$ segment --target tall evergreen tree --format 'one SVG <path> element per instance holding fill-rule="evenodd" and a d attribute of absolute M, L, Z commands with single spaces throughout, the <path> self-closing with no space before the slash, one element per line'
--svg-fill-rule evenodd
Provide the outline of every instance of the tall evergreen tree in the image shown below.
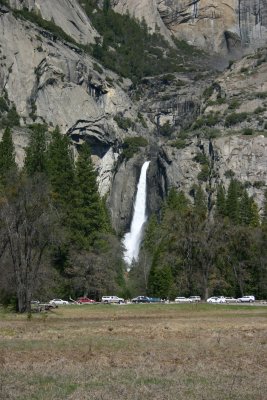
<path fill-rule="evenodd" d="M 77 245 L 84 248 L 88 248 L 92 245 L 99 234 L 108 231 L 109 225 L 98 191 L 96 179 L 96 174 L 93 168 L 89 145 L 86 143 L 81 146 L 75 170 L 75 180 L 72 204 L 69 213 L 69 224 L 72 237 Z"/>
<path fill-rule="evenodd" d="M 226 214 L 229 218 L 232 223 L 238 224 L 239 222 L 239 185 L 237 181 L 233 179 L 232 179 L 228 188 L 227 194 L 226 205 Z"/>
<path fill-rule="evenodd" d="M 240 200 L 239 209 L 239 222 L 243 225 L 248 225 L 250 224 L 251 212 L 251 204 L 250 199 L 246 190 L 244 190 L 242 196 Z"/>
<path fill-rule="evenodd" d="M 216 211 L 216 215 L 220 217 L 225 217 L 226 213 L 226 206 L 225 191 L 223 185 L 219 185 L 217 191 Z"/>
<path fill-rule="evenodd" d="M 189 201 L 186 197 L 183 191 L 178 191 L 174 188 L 171 188 L 168 196 L 166 202 L 166 207 L 169 209 L 177 211 L 181 214 L 189 210 Z"/>
<path fill-rule="evenodd" d="M 15 151 L 10 128 L 6 128 L 3 134 L 2 141 L 1 139 L 0 146 L 0 183 L 5 186 L 6 181 L 6 177 L 8 173 L 17 169 L 17 166 L 15 160 Z"/>
<path fill-rule="evenodd" d="M 74 182 L 74 165 L 73 160 L 71 156 L 70 149 L 70 144 L 69 140 L 67 136 L 61 134 L 58 127 L 57 127 L 52 134 L 52 138 L 49 144 L 47 152 L 47 163 L 48 175 L 52 188 L 52 196 L 55 202 L 60 206 L 64 208 L 70 204 L 70 200 L 72 189 Z"/>
<path fill-rule="evenodd" d="M 258 227 L 260 224 L 260 219 L 259 214 L 258 207 L 256 203 L 252 197 L 250 197 L 249 200 L 249 225 L 254 227 Z"/>
<path fill-rule="evenodd" d="M 26 155 L 24 167 L 28 175 L 32 176 L 36 173 L 47 173 L 47 165 L 46 150 L 47 146 L 46 141 L 46 126 L 39 124 L 37 124 L 32 127 L 29 144 L 26 150 Z"/>
<path fill-rule="evenodd" d="M 199 215 L 200 218 L 204 220 L 206 218 L 207 212 L 207 206 L 205 196 L 201 186 L 198 186 L 196 189 L 195 193 L 194 202 L 194 208 L 195 212 Z"/>
<path fill-rule="evenodd" d="M 265 190 L 264 195 L 263 212 L 262 219 L 262 223 L 264 227 L 267 227 L 267 190 Z"/>

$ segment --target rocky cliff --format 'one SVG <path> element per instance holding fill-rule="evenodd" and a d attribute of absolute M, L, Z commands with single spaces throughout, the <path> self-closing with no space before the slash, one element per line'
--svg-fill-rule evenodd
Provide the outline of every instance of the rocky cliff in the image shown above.
<path fill-rule="evenodd" d="M 0 56 L 1 60 L 0 81 L 0 90 L 1 94 L 5 93 L 8 99 L 16 108 L 23 126 L 36 122 L 41 123 L 45 122 L 52 127 L 59 126 L 62 132 L 71 136 L 76 144 L 83 140 L 88 140 L 91 145 L 95 163 L 99 171 L 100 177 L 100 188 L 103 195 L 109 190 L 112 170 L 118 154 L 117 143 L 122 141 L 126 135 L 144 135 L 144 129 L 137 116 L 137 106 L 133 104 L 127 92 L 129 83 L 126 79 L 118 83 L 118 76 L 111 71 L 106 70 L 76 45 L 60 39 L 46 30 L 41 28 L 22 18 L 18 18 L 6 6 L 0 6 Z M 135 121 L 135 132 L 130 127 L 126 131 L 120 128 L 113 118 L 117 114 Z M 75 10 L 75 2 L 66 2 L 65 15 L 61 15 L 63 22 L 68 20 L 68 9 Z M 91 36 L 92 28 L 88 24 L 87 35 L 92 41 L 95 36 Z M 18 160 L 23 161 L 23 154 L 20 146 Z M 22 131 L 25 137 L 25 147 L 27 142 L 27 128 Z M 50 8 L 46 8 L 46 12 L 53 12 L 52 3 Z M 37 7 L 39 2 L 31 2 Z M 58 6 L 63 6 L 63 2 L 59 2 Z"/>
<path fill-rule="evenodd" d="M 207 50 L 211 50 L 216 52 L 235 55 L 242 53 L 244 50 L 253 49 L 262 46 L 266 43 L 267 35 L 267 0 L 227 0 L 223 2 L 219 0 L 197 0 L 193 1 L 185 0 L 113 0 L 112 3 L 116 11 L 121 12 L 127 12 L 139 19 L 144 18 L 152 31 L 159 30 L 164 35 L 170 39 L 172 34 L 179 39 L 183 39 L 192 44 Z"/>
<path fill-rule="evenodd" d="M 14 128 L 13 134 L 17 152 L 17 161 L 22 165 L 29 132 L 28 125 L 34 122 L 47 123 L 50 129 L 58 125 L 63 133 L 71 137 L 74 147 L 85 140 L 90 143 L 94 162 L 99 174 L 99 188 L 102 195 L 107 195 L 113 224 L 117 232 L 124 232 L 130 223 L 136 186 L 142 163 L 147 159 L 151 160 L 148 175 L 148 213 L 157 212 L 170 187 L 180 188 L 192 199 L 195 185 L 201 185 L 205 191 L 210 210 L 214 203 L 217 183 L 224 183 L 227 188 L 232 176 L 242 181 L 261 207 L 267 182 L 267 150 L 267 52 L 264 48 L 234 63 L 221 74 L 208 67 L 206 54 L 200 53 L 198 64 L 180 72 L 145 78 L 133 86 L 131 81 L 105 68 L 89 54 L 84 45 L 95 42 L 95 38 L 99 36 L 77 1 L 58 1 L 18 0 L 9 0 L 13 9 L 26 8 L 63 29 L 67 37 L 57 36 L 4 5 L 0 1 L 0 97 L 15 106 L 20 118 L 20 127 Z M 252 31 L 253 17 L 258 8 L 249 6 L 243 11 L 246 1 L 236 2 L 197 1 L 190 4 L 186 1 L 132 1 L 112 0 L 114 9 L 121 12 L 129 11 L 138 18 L 146 18 L 148 25 L 156 31 L 157 25 L 166 38 L 170 32 L 195 44 L 216 50 L 231 51 L 246 46 L 255 46 L 265 40 L 266 1 L 258 1 L 257 5 L 261 7 Z M 145 137 L 148 143 L 130 158 L 123 157 L 123 146 L 126 137 Z M 203 154 L 205 167 L 197 161 L 199 153 Z"/>

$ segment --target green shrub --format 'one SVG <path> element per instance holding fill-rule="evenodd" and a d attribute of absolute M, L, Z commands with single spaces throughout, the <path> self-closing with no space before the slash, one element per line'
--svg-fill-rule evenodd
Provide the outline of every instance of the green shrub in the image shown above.
<path fill-rule="evenodd" d="M 242 122 L 246 120 L 248 116 L 248 113 L 244 112 L 240 113 L 233 113 L 228 115 L 225 120 L 225 126 L 227 127 L 231 127 L 229 126 L 235 125 Z"/>
<path fill-rule="evenodd" d="M 256 95 L 258 98 L 265 99 L 267 98 L 267 92 L 257 92 Z"/>
<path fill-rule="evenodd" d="M 143 116 L 139 111 L 138 113 L 138 118 L 140 122 L 144 128 L 147 128 L 147 124 Z"/>
<path fill-rule="evenodd" d="M 164 125 L 159 126 L 159 133 L 164 136 L 167 137 L 171 136 L 172 133 L 174 129 L 171 125 L 169 121 L 168 121 L 163 124 Z"/>
<path fill-rule="evenodd" d="M 15 126 L 19 126 L 20 124 L 20 118 L 16 110 L 15 106 L 12 106 L 7 113 L 7 115 L 1 119 L 0 120 L 0 128 L 4 128 L 9 127 L 11 128 Z"/>
<path fill-rule="evenodd" d="M 181 149 L 186 147 L 186 141 L 184 139 L 180 138 L 178 138 L 178 139 L 173 142 L 172 142 L 171 146 L 177 148 L 177 149 Z"/>
<path fill-rule="evenodd" d="M 244 128 L 243 131 L 243 135 L 253 135 L 253 130 L 250 128 Z"/>
<path fill-rule="evenodd" d="M 211 127 L 219 123 L 220 122 L 220 118 L 219 114 L 215 113 L 211 113 L 207 115 L 205 115 L 197 119 L 193 125 L 193 130 L 198 129 L 204 126 Z"/>
<path fill-rule="evenodd" d="M 201 152 L 198 152 L 196 156 L 192 159 L 196 162 L 202 164 L 209 164 L 209 161 L 207 156 Z"/>
<path fill-rule="evenodd" d="M 210 172 L 209 165 L 207 164 L 203 164 L 201 168 L 201 170 L 197 177 L 197 178 L 199 181 L 206 182 L 208 180 Z"/>
<path fill-rule="evenodd" d="M 254 114 L 260 114 L 264 112 L 266 110 L 262 107 L 258 107 L 254 110 Z"/>
<path fill-rule="evenodd" d="M 214 139 L 220 136 L 221 136 L 221 131 L 219 129 L 213 128 L 206 128 L 203 132 L 203 136 L 208 139 Z"/>
<path fill-rule="evenodd" d="M 163 84 L 168 85 L 175 80 L 175 76 L 172 74 L 165 74 L 167 75 L 163 75 L 161 78 L 161 81 Z"/>
<path fill-rule="evenodd" d="M 213 94 L 213 86 L 209 86 L 211 87 L 206 88 L 203 93 L 204 98 L 207 99 Z"/>
<path fill-rule="evenodd" d="M 237 99 L 232 99 L 229 104 L 228 108 L 231 110 L 233 110 L 237 109 L 240 105 L 241 104 L 239 100 Z"/>
<path fill-rule="evenodd" d="M 227 170 L 224 174 L 226 178 L 230 178 L 230 179 L 234 177 L 235 175 L 235 173 L 230 169 L 231 170 Z"/>
<path fill-rule="evenodd" d="M 146 139 L 142 137 L 138 136 L 136 137 L 129 137 L 125 139 L 122 145 L 123 150 L 122 153 L 122 158 L 130 159 L 138 151 L 140 147 L 144 147 L 148 145 L 148 143 Z"/>
<path fill-rule="evenodd" d="M 207 106 L 213 106 L 220 105 L 226 103 L 226 99 L 221 97 L 217 98 L 217 99 L 213 101 L 211 100 L 207 101 Z"/>
<path fill-rule="evenodd" d="M 258 189 L 259 189 L 265 186 L 266 185 L 264 181 L 256 181 L 253 183 L 253 187 L 257 188 Z"/>
<path fill-rule="evenodd" d="M 114 119 L 119 127 L 120 128 L 126 131 L 131 128 L 134 127 L 134 123 L 133 122 L 130 118 L 124 117 L 120 116 L 122 115 L 117 114 L 114 118 Z"/>

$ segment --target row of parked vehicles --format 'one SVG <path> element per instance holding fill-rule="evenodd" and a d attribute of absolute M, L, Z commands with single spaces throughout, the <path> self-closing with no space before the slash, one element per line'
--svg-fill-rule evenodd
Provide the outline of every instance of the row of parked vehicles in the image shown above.
<path fill-rule="evenodd" d="M 218 296 L 211 297 L 208 299 L 207 300 L 208 303 L 251 303 L 255 302 L 255 296 L 253 295 L 247 295 L 239 298 L 230 297 Z"/>
<path fill-rule="evenodd" d="M 210 303 L 251 303 L 255 302 L 255 296 L 251 295 L 247 295 L 239 298 L 220 296 L 214 296 L 207 299 L 207 302 Z M 176 303 L 185 303 L 198 302 L 202 299 L 198 296 L 190 296 L 189 298 L 183 297 L 176 297 L 175 300 Z"/>
<path fill-rule="evenodd" d="M 207 303 L 251 303 L 255 302 L 255 296 L 251 295 L 246 295 L 248 296 L 243 296 L 239 298 L 219 296 L 214 296 L 207 299 Z M 90 299 L 87 297 L 81 297 L 74 301 L 68 301 L 60 299 L 53 299 L 48 303 L 53 306 L 73 304 L 89 304 L 96 303 L 94 299 Z M 134 298 L 129 302 L 136 304 L 141 303 L 154 303 L 167 302 L 159 298 L 154 298 L 146 296 L 138 296 Z M 101 302 L 105 304 L 118 304 L 127 303 L 124 299 L 117 296 L 102 296 Z M 201 296 L 192 296 L 188 297 L 175 297 L 175 303 L 197 303 L 201 301 Z"/>

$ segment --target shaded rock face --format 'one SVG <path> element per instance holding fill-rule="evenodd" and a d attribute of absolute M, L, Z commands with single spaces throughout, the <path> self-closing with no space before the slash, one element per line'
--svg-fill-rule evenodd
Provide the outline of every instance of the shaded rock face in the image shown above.
<path fill-rule="evenodd" d="M 219 0 L 142 0 L 138 1 L 134 0 L 113 0 L 114 8 L 116 11 L 125 13 L 128 9 L 129 13 L 140 19 L 144 18 L 151 29 L 155 31 L 157 27 L 167 39 L 173 33 L 178 39 L 183 39 L 192 44 L 204 49 L 227 54 L 238 55 L 243 52 L 245 48 L 256 48 L 264 45 L 267 40 L 267 0 L 227 0 L 223 1 Z"/>
<path fill-rule="evenodd" d="M 171 74 L 173 80 L 165 84 L 161 81 L 165 77 L 151 78 L 144 79 L 141 85 L 139 85 L 138 90 L 142 92 L 142 97 L 141 101 L 142 105 L 142 111 L 146 113 L 155 125 L 155 131 L 160 134 L 161 128 L 164 124 L 169 123 L 171 127 L 181 130 L 189 127 L 199 114 L 201 109 L 203 90 L 211 83 L 212 73 L 208 75 L 203 74 L 203 78 L 196 80 L 195 78 L 197 74 L 195 73 L 179 73 L 175 74 Z"/>

